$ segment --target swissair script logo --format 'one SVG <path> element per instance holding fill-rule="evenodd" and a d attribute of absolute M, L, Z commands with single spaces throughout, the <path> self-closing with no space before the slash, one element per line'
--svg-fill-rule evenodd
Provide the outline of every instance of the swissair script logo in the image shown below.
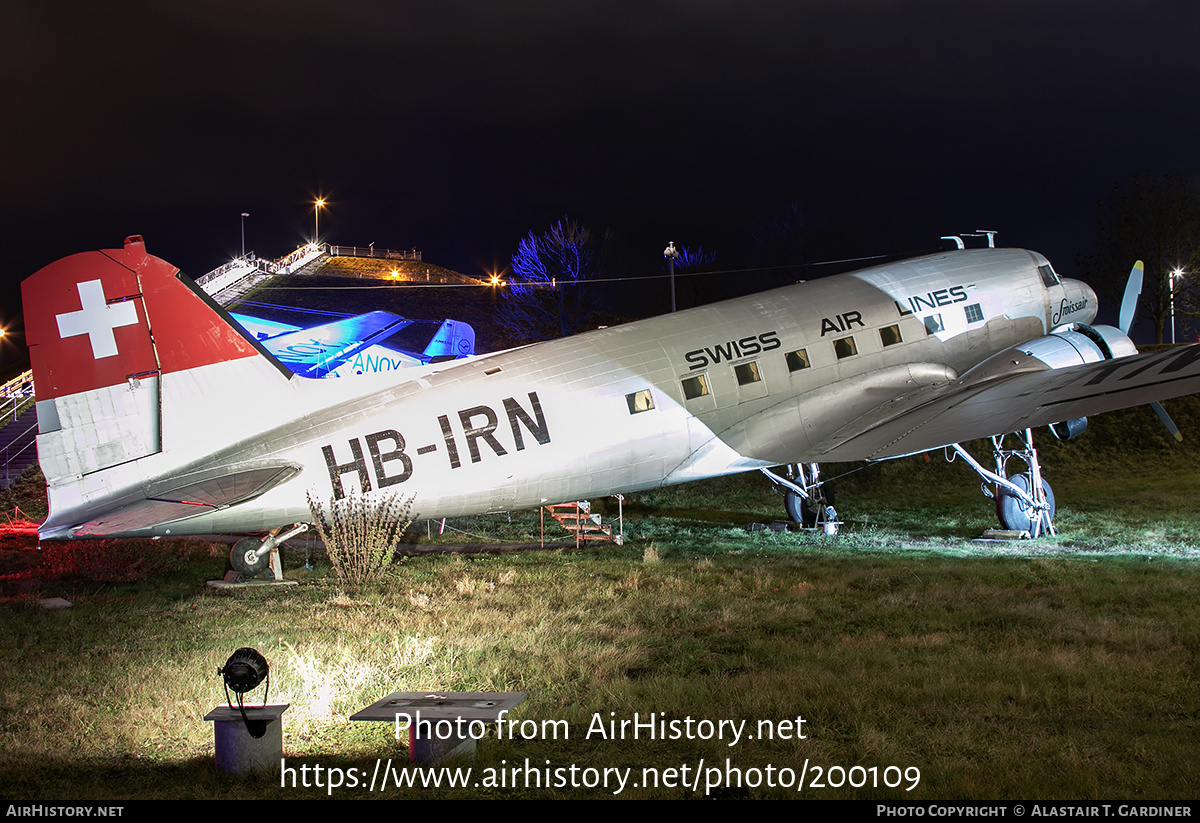
<path fill-rule="evenodd" d="M 119 354 L 113 330 L 120 327 L 138 324 L 136 308 L 132 302 L 107 304 L 101 280 L 93 280 L 77 284 L 82 310 L 55 315 L 62 339 L 86 334 L 89 338 L 95 360 Z"/>

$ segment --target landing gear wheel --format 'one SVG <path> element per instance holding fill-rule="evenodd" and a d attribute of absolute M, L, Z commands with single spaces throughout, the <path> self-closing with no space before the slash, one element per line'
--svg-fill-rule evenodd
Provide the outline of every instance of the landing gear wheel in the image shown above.
<path fill-rule="evenodd" d="M 833 506 L 835 502 L 834 487 L 828 484 L 824 484 L 806 499 L 792 491 L 785 492 L 784 499 L 786 512 L 792 520 L 806 528 L 814 528 L 817 524 L 819 514 L 824 511 L 827 506 Z"/>
<path fill-rule="evenodd" d="M 1002 527 L 1006 530 L 1048 533 L 1046 526 L 1053 522 L 1055 511 L 1055 499 L 1051 487 L 1043 476 L 1041 484 L 1048 508 L 1043 515 L 1043 528 L 1037 530 L 1037 513 L 1027 504 L 1018 497 L 1001 488 L 995 496 L 997 516 Z M 1027 494 L 1034 488 L 1031 473 L 1024 473 L 1007 478 Z"/>
<path fill-rule="evenodd" d="M 233 569 L 248 578 L 256 576 L 265 570 L 269 564 L 269 553 L 261 556 L 256 556 L 256 552 L 263 545 L 259 539 L 251 537 L 241 539 L 234 545 L 231 551 L 230 560 Z"/>

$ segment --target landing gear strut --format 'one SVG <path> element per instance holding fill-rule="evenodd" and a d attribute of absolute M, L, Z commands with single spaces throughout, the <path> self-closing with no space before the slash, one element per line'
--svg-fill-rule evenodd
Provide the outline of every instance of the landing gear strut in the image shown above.
<path fill-rule="evenodd" d="M 790 518 L 806 528 L 821 528 L 828 534 L 836 534 L 838 523 L 834 502 L 834 488 L 822 480 L 818 463 L 798 464 L 786 465 L 786 478 L 766 469 L 760 469 L 783 494 L 785 507 Z"/>
<path fill-rule="evenodd" d="M 949 447 L 969 464 L 982 479 L 981 491 L 995 500 L 997 515 L 1002 527 L 1008 530 L 1027 532 L 1033 538 L 1057 533 L 1053 523 L 1055 511 L 1055 499 L 1050 485 L 1042 476 L 1036 450 L 1033 445 L 1032 429 L 991 438 L 996 467 L 995 473 L 985 469 L 958 444 L 953 444 Z M 1009 476 L 1007 463 L 1014 458 L 1024 463 L 1026 470 Z M 1018 442 L 1017 448 L 1006 448 L 1004 442 L 1007 437 L 1016 437 Z"/>

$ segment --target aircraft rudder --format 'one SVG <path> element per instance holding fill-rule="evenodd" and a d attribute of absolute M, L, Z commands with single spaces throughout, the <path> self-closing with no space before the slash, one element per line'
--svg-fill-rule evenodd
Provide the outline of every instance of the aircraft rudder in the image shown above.
<path fill-rule="evenodd" d="M 465 357 L 474 354 L 475 342 L 475 333 L 473 327 L 465 322 L 446 318 L 441 324 L 423 353 L 425 357 L 443 359 Z"/>

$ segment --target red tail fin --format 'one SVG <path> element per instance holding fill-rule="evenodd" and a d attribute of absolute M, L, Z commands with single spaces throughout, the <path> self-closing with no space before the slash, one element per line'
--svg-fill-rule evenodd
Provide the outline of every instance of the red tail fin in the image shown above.
<path fill-rule="evenodd" d="M 180 279 L 176 267 L 147 253 L 140 235 L 127 238 L 123 249 L 88 252 L 64 258 L 41 269 L 22 283 L 27 339 L 39 401 L 117 385 L 132 380 L 260 354 L 260 350 L 234 327 L 197 287 Z"/>

